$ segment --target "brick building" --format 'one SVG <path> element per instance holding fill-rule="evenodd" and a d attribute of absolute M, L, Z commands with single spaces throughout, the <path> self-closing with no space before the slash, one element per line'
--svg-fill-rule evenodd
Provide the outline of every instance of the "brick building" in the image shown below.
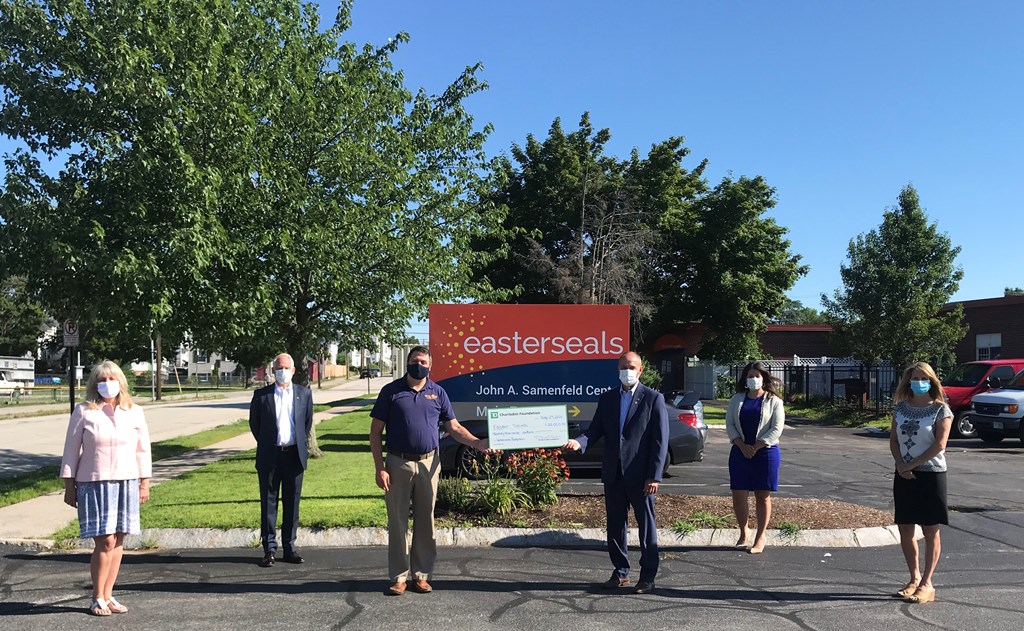
<path fill-rule="evenodd" d="M 693 356 L 701 357 L 701 339 L 709 328 L 701 323 L 680 323 L 651 332 L 646 338 L 652 341 L 641 344 L 638 350 L 657 368 L 663 379 L 663 390 L 670 390 L 682 386 L 687 362 Z M 772 324 L 757 336 L 762 349 L 774 359 L 792 360 L 794 355 L 807 358 L 831 357 L 835 355 L 831 342 L 832 327 L 828 325 L 794 325 Z"/>
<path fill-rule="evenodd" d="M 1024 296 L 1006 296 L 997 298 L 973 300 L 947 304 L 943 307 L 943 311 L 951 309 L 958 303 L 964 306 L 964 321 L 969 327 L 967 334 L 956 346 L 955 352 L 958 363 L 983 359 L 1024 357 Z"/>

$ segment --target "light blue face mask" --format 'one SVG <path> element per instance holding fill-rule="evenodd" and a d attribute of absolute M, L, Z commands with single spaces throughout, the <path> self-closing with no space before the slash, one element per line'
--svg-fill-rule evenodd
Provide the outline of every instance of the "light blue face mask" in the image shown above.
<path fill-rule="evenodd" d="M 925 394 L 929 392 L 931 388 L 931 382 L 928 380 L 911 380 L 910 382 L 911 390 L 917 395 L 921 395 Z"/>

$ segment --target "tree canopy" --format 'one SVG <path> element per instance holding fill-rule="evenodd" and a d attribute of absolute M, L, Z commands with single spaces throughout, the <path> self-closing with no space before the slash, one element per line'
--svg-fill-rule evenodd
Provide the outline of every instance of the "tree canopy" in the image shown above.
<path fill-rule="evenodd" d="M 524 145 L 513 144 L 510 157 L 497 160 L 499 186 L 494 194 L 495 202 L 508 207 L 504 234 L 481 241 L 478 247 L 486 250 L 508 237 L 508 260 L 496 260 L 477 275 L 493 286 L 515 291 L 514 301 L 526 303 L 616 303 L 632 305 L 634 318 L 648 323 L 657 307 L 642 281 L 654 272 L 654 249 L 660 217 L 702 189 L 702 164 L 691 172 L 680 166 L 689 151 L 679 136 L 654 144 L 645 158 L 636 150 L 624 161 L 604 154 L 611 135 L 608 129 L 595 130 L 587 113 L 582 114 L 577 130 L 567 134 L 556 118 L 543 142 L 529 134 Z"/>
<path fill-rule="evenodd" d="M 709 325 L 709 332 L 703 341 L 701 356 L 727 361 L 761 357 L 757 335 L 786 305 L 785 293 L 808 268 L 800 263 L 801 256 L 790 252 L 786 229 L 764 214 L 776 205 L 775 191 L 761 176 L 753 178 L 724 179 L 713 189 L 682 210 L 666 214 L 662 221 L 664 240 L 660 252 L 662 264 L 661 291 L 664 319 L 701 321 Z"/>
<path fill-rule="evenodd" d="M 835 340 L 840 349 L 868 362 L 890 360 L 901 366 L 914 362 L 945 358 L 967 331 L 962 322 L 962 305 L 948 311 L 940 311 L 957 289 L 964 272 L 954 262 L 960 250 L 945 233 L 939 232 L 937 223 L 930 223 L 914 187 L 908 184 L 899 194 L 898 206 L 884 211 L 881 226 L 857 237 L 849 243 L 847 261 L 840 268 L 843 287 L 836 290 L 831 298 L 823 294 L 822 301 L 829 319 L 834 325 Z"/>
<path fill-rule="evenodd" d="M 38 338 L 46 325 L 46 313 L 26 292 L 24 279 L 19 277 L 9 277 L 0 281 L 0 355 L 13 356 L 20 356 L 28 352 L 35 352 Z"/>
<path fill-rule="evenodd" d="M 824 314 L 821 313 L 812 307 L 804 306 L 801 301 L 797 300 L 787 299 L 778 315 L 771 321 L 776 324 L 794 324 L 798 325 L 807 324 L 826 324 L 827 320 Z"/>
<path fill-rule="evenodd" d="M 477 278 L 514 293 L 513 300 L 529 303 L 618 303 L 631 305 L 634 344 L 649 327 L 680 321 L 703 321 L 711 327 L 700 354 L 725 360 L 760 356 L 756 335 L 783 306 L 786 292 L 806 271 L 784 237 L 787 230 L 763 215 L 775 205 L 775 191 L 761 178 L 725 179 L 711 190 L 703 177 L 706 160 L 689 170 L 682 166 L 690 151 L 679 136 L 655 143 L 644 157 L 635 148 L 624 161 L 604 154 L 612 133 L 608 129 L 595 130 L 588 114 L 582 115 L 577 131 L 566 133 L 556 118 L 542 142 L 529 134 L 524 145 L 513 144 L 510 159 L 500 159 L 495 201 L 508 207 L 502 238 L 508 237 L 509 257 L 482 268 Z M 482 249 L 500 242 L 499 237 L 482 240 Z"/>
<path fill-rule="evenodd" d="M 287 0 L 194 2 L 190 0 L 114 0 L 100 5 L 53 0 L 0 0 L 0 132 L 22 139 L 27 148 L 8 159 L 0 231 L 0 256 L 7 267 L 22 274 L 55 316 L 94 320 L 102 328 L 135 330 L 145 340 L 153 329 L 175 342 L 188 335 L 199 346 L 260 362 L 285 349 L 295 357 L 316 356 L 333 340 L 354 348 L 377 336 L 397 340 L 404 325 L 431 302 L 490 295 L 490 286 L 472 279 L 472 269 L 503 251 L 475 252 L 471 240 L 500 226 L 502 209 L 482 194 L 490 189 L 482 146 L 489 127 L 475 125 L 463 101 L 485 87 L 471 65 L 438 95 L 410 91 L 389 58 L 408 37 L 400 32 L 386 44 L 357 46 L 342 39 L 350 23 L 351 2 L 342 2 L 334 25 L 321 31 L 316 5 Z M 49 175 L 40 158 L 64 158 L 59 174 Z"/>

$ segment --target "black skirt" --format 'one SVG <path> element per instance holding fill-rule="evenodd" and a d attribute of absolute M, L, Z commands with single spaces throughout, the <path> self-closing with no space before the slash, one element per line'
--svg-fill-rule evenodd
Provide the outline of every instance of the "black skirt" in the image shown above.
<path fill-rule="evenodd" d="M 928 526 L 948 523 L 946 472 L 924 472 L 914 471 L 914 479 L 906 479 L 895 473 L 893 488 L 896 524 L 913 524 Z"/>

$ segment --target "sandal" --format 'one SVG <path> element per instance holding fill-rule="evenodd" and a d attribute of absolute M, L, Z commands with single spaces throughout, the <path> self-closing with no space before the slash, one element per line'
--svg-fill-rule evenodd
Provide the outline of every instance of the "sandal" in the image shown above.
<path fill-rule="evenodd" d="M 128 608 L 120 603 L 112 597 L 107 601 L 107 608 L 113 613 L 122 614 L 128 612 Z"/>
<path fill-rule="evenodd" d="M 915 593 L 917 589 L 919 584 L 919 580 L 910 580 L 906 585 L 906 586 L 896 592 L 896 595 L 901 598 L 907 598 L 911 596 Z"/>
<path fill-rule="evenodd" d="M 111 611 L 107 607 L 106 603 L 101 599 L 94 599 L 89 609 L 89 614 L 96 616 L 111 616 Z"/>
<path fill-rule="evenodd" d="M 934 601 L 936 593 L 934 587 L 930 586 L 919 586 L 915 593 L 906 599 L 907 602 L 918 604 L 923 604 L 929 602 Z"/>

